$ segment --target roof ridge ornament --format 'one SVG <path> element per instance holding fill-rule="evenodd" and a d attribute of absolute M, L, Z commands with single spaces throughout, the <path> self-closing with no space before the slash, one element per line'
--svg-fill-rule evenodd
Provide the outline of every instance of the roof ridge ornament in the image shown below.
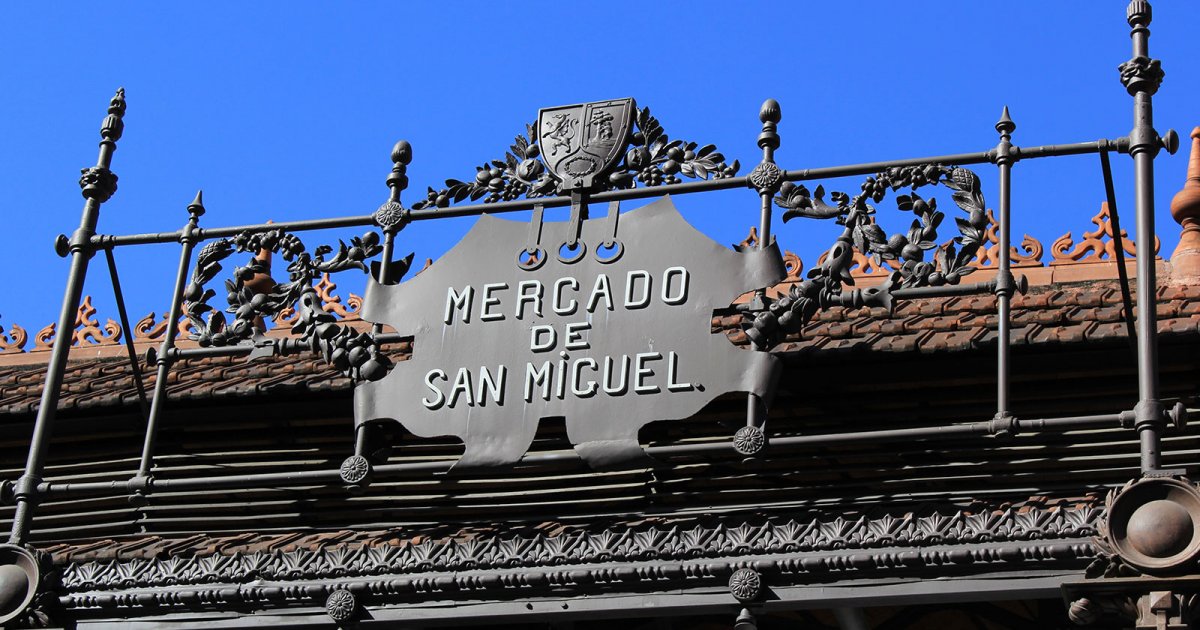
<path fill-rule="evenodd" d="M 1192 142 L 1185 183 L 1178 193 L 1173 197 L 1170 208 L 1173 217 L 1183 228 L 1179 242 L 1171 257 L 1171 283 L 1176 284 L 1192 284 L 1200 277 L 1200 126 L 1196 126 L 1190 134 Z"/>
<path fill-rule="evenodd" d="M 1116 253 L 1114 235 L 1108 203 L 1103 201 L 1099 212 L 1090 220 L 1098 228 L 1083 233 L 1081 241 L 1075 245 L 1071 230 L 1055 240 L 1051 247 L 1053 258 L 1049 264 L 1053 266 L 1071 264 L 1080 264 L 1115 261 Z M 1121 229 L 1123 249 L 1126 255 L 1133 257 L 1138 256 L 1135 242 L 1128 238 L 1126 231 Z M 1156 235 L 1154 253 L 1157 254 L 1161 244 Z"/>

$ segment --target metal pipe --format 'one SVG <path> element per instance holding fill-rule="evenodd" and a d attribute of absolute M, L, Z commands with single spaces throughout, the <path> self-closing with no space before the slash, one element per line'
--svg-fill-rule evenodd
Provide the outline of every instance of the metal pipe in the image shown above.
<path fill-rule="evenodd" d="M 987 281 L 965 284 L 896 289 L 892 293 L 892 297 L 899 299 L 920 299 L 938 297 L 947 297 L 978 294 L 994 293 L 999 283 L 998 278 Z M 1014 279 L 1013 287 L 1016 292 L 1025 293 L 1028 287 L 1028 279 L 1023 275 Z"/>
<path fill-rule="evenodd" d="M 1016 127 L 1005 106 L 1001 119 L 994 126 L 1000 135 L 1000 141 L 996 149 L 996 161 L 999 173 L 999 205 L 998 238 L 999 260 L 995 291 L 997 298 L 998 327 L 997 336 L 997 419 L 1009 418 L 1010 406 L 1010 383 L 1011 301 L 1014 291 L 1014 284 L 1010 269 L 1011 225 L 1010 211 L 1011 169 L 1013 162 L 1011 136 Z"/>
<path fill-rule="evenodd" d="M 1157 308 L 1154 245 L 1155 239 L 1153 161 L 1161 146 L 1161 140 L 1153 127 L 1152 96 L 1158 89 L 1163 76 L 1157 60 L 1148 57 L 1149 26 L 1152 17 L 1149 2 L 1134 0 L 1127 7 L 1127 21 L 1131 28 L 1133 58 L 1121 66 L 1121 80 L 1134 100 L 1134 127 L 1130 135 L 1130 152 L 1135 162 L 1135 198 L 1137 255 L 1137 331 L 1139 400 L 1135 408 L 1137 429 L 1139 434 L 1142 473 L 1158 470 L 1161 465 L 1161 443 L 1159 432 L 1165 423 L 1162 403 L 1158 399 Z"/>
<path fill-rule="evenodd" d="M 189 222 L 181 232 L 181 251 L 174 288 L 167 318 L 167 325 L 157 364 L 157 375 L 145 432 L 144 444 L 138 471 L 138 478 L 147 478 L 151 473 L 160 417 L 167 398 L 166 389 L 169 372 L 172 362 L 168 358 L 173 347 L 177 333 L 182 304 L 192 253 L 197 241 L 195 237 L 199 219 L 204 212 L 202 193 L 198 192 L 194 201 L 188 206 Z"/>
<path fill-rule="evenodd" d="M 1108 152 L 1103 151 L 1099 153 L 1114 242 L 1114 251 L 1117 262 L 1118 277 L 1122 295 L 1122 301 L 1124 310 L 1123 314 L 1130 346 L 1136 358 L 1137 351 L 1136 332 L 1133 304 L 1124 250 L 1124 239 L 1120 223 L 1114 184 Z"/>
<path fill-rule="evenodd" d="M 37 498 L 37 487 L 43 472 L 45 455 L 55 419 L 66 364 L 72 344 L 75 324 L 89 261 L 93 253 L 89 246 L 97 225 L 101 206 L 116 191 L 116 177 L 109 169 L 114 151 L 123 131 L 123 116 L 126 106 L 123 88 L 117 90 L 108 107 L 108 114 L 102 123 L 98 159 L 95 167 L 84 170 L 80 183 L 85 201 L 79 227 L 69 241 L 71 263 L 56 330 L 56 336 L 46 370 L 46 377 L 29 447 L 25 469 L 15 488 L 16 506 L 9 538 L 9 544 L 23 545 L 27 536 Z"/>
<path fill-rule="evenodd" d="M 889 430 L 850 432 L 772 438 L 772 447 L 802 447 L 825 446 L 906 440 L 1011 435 L 1023 432 L 1062 432 L 1074 430 L 1125 426 L 1129 424 L 1131 412 L 1041 419 L 1011 420 L 1011 425 L 1000 425 L 995 420 L 962 424 Z M 187 491 L 209 489 L 228 489 L 266 486 L 341 483 L 340 470 L 325 470 L 183 478 L 74 483 L 66 482 L 42 482 L 35 488 L 41 496 L 58 496 L 112 491 L 121 492 L 133 490 Z M 644 451 L 651 457 L 690 456 L 729 453 L 731 449 L 726 441 L 704 443 L 644 447 Z M 371 467 L 375 474 L 445 473 L 454 463 L 453 459 L 431 461 L 387 464 Z M 518 464 L 525 465 L 580 462 L 580 457 L 572 450 L 525 454 Z M 662 462 L 661 466 L 671 466 L 670 462 Z M 637 468 L 646 465 L 639 462 Z"/>
<path fill-rule="evenodd" d="M 890 168 L 934 163 L 962 165 L 986 163 L 994 161 L 994 150 L 982 152 L 943 155 L 782 172 L 784 181 L 800 181 L 870 174 Z M 570 197 L 558 196 L 441 208 L 426 208 L 410 211 L 408 218 L 413 221 L 443 218 L 499 214 L 530 210 L 536 205 L 547 207 L 570 206 Z M 591 195 L 590 200 L 595 203 L 750 187 L 748 175 L 652 187 L 610 191 Z M 346 217 L 226 227 L 201 230 L 198 239 L 204 240 L 234 236 L 244 231 L 259 232 L 276 229 L 292 232 L 374 225 L 374 215 L 358 215 Z M 1015 159 L 1031 159 L 1056 156 L 1087 154 L 1115 148 L 1126 153 L 1129 142 L 1127 138 L 1117 140 L 1104 140 L 1062 145 L 1049 145 L 1027 148 L 1013 147 Z M 89 241 L 92 248 L 104 248 L 179 241 L 180 231 L 127 235 L 93 235 Z"/>
<path fill-rule="evenodd" d="M 108 264 L 115 299 L 122 328 L 124 332 L 124 343 L 130 363 L 132 377 L 137 391 L 143 419 L 148 419 L 148 401 L 142 377 L 140 366 L 133 343 L 133 330 L 130 325 L 117 270 L 114 255 L 112 249 L 106 249 L 105 253 Z"/>

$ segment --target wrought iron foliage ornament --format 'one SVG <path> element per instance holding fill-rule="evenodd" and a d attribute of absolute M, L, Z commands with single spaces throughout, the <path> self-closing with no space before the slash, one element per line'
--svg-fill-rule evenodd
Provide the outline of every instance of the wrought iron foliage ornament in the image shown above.
<path fill-rule="evenodd" d="M 475 176 L 467 181 L 448 179 L 440 190 L 429 187 L 426 199 L 413 204 L 413 209 L 448 206 L 466 200 L 490 203 L 555 195 L 577 187 L 579 183 L 590 192 L 680 183 L 684 177 L 695 179 L 719 179 L 736 175 L 740 165 L 738 161 L 728 164 L 715 146 L 670 138 L 648 108 L 637 109 L 631 98 L 613 101 L 543 110 L 538 122 L 527 126 L 525 135 L 518 135 L 502 159 L 491 160 L 477 167 Z M 592 138 L 605 147 L 604 153 L 581 149 L 582 140 Z M 578 161 L 581 156 L 589 158 L 589 170 L 572 170 L 571 160 Z M 631 112 L 633 120 L 620 120 L 621 111 Z M 628 101 L 624 110 L 613 105 Z"/>
<path fill-rule="evenodd" d="M 859 194 L 853 197 L 843 192 L 833 192 L 827 204 L 822 185 L 811 192 L 804 186 L 788 182 L 781 185 L 775 204 L 785 209 L 784 222 L 797 218 L 834 219 L 845 228 L 820 265 L 809 272 L 806 280 L 793 285 L 786 295 L 767 301 L 767 307 L 748 322 L 747 335 L 758 348 L 768 348 L 777 344 L 786 334 L 799 331 L 818 310 L 840 305 L 854 307 L 868 306 L 891 307 L 891 294 L 895 289 L 950 285 L 956 284 L 965 276 L 975 271 L 972 262 L 985 239 L 989 221 L 978 176 L 964 168 L 932 164 L 908 167 L 894 167 L 866 179 Z M 924 199 L 916 189 L 930 185 L 941 185 L 953 190 L 952 199 L 968 216 L 955 218 L 960 235 L 941 247 L 937 246 L 937 229 L 945 217 L 934 198 Z M 871 258 L 877 266 L 893 260 L 901 266 L 880 286 L 844 293 L 844 286 L 855 284 L 851 272 L 855 250 Z M 870 202 L 881 203 L 889 189 L 893 191 L 909 187 L 912 192 L 895 197 L 898 209 L 915 215 L 907 232 L 888 235 L 875 221 L 876 209 Z M 934 261 L 925 261 L 925 252 L 936 249 Z"/>
<path fill-rule="evenodd" d="M 262 232 L 243 232 L 233 237 L 210 242 L 199 251 L 190 283 L 184 293 L 184 309 L 195 331 L 193 337 L 202 347 L 232 345 L 263 335 L 266 323 L 294 305 L 297 314 L 290 329 L 335 368 L 357 380 L 378 380 L 386 374 L 391 364 L 370 335 L 338 323 L 334 315 L 322 309 L 322 301 L 313 283 L 318 277 L 351 269 L 368 270 L 364 261 L 382 252 L 378 234 L 370 231 L 347 242 L 340 241 L 336 250 L 328 245 L 319 246 L 310 253 L 298 237 L 279 229 Z M 235 268 L 233 278 L 225 282 L 227 311 L 233 314 L 232 322 L 208 303 L 217 292 L 204 286 L 222 270 L 221 261 L 236 252 L 256 254 L 245 266 Z M 288 282 L 276 283 L 270 276 L 272 254 L 280 254 L 288 264 Z M 411 262 L 411 256 L 397 263 L 401 277 Z"/>

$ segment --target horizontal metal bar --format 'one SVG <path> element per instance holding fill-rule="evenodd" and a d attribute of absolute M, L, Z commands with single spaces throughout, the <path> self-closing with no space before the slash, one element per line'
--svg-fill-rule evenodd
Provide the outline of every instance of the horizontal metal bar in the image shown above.
<path fill-rule="evenodd" d="M 899 299 L 915 299 L 995 293 L 998 282 L 997 278 L 987 281 L 967 284 L 951 285 L 945 285 L 937 287 L 923 287 L 899 289 L 892 292 L 893 297 Z M 1026 293 L 1028 289 L 1028 278 L 1024 275 L 1019 275 L 1014 279 L 1016 291 L 1022 294 Z"/>
<path fill-rule="evenodd" d="M 996 280 L 982 282 L 954 285 L 947 285 L 935 287 L 922 287 L 899 289 L 892 292 L 893 297 L 899 299 L 914 299 L 994 293 L 996 285 Z"/>
<path fill-rule="evenodd" d="M 994 159 L 994 150 L 981 152 L 943 155 L 854 164 L 841 166 L 785 171 L 784 178 L 790 182 L 870 174 L 892 168 L 935 163 L 961 165 L 988 163 Z M 655 197 L 671 194 L 677 195 L 749 187 L 747 175 L 645 188 L 637 188 L 604 192 L 590 196 L 590 201 L 597 203 Z M 493 203 L 414 210 L 409 213 L 412 220 L 423 220 L 508 213 L 532 209 L 536 204 L 545 207 L 569 206 L 572 200 L 568 195 Z M 276 229 L 294 232 L 345 227 L 374 225 L 373 215 L 357 215 L 346 217 L 236 226 L 199 230 L 200 240 L 229 237 L 244 232 L 259 232 Z M 1094 153 L 1128 146 L 1128 139 L 1102 140 L 1072 144 L 1052 145 L 1013 149 L 1017 159 L 1025 159 Z M 179 242 L 181 231 L 127 235 L 94 235 L 90 241 L 95 249 L 142 244 Z"/>
<path fill-rule="evenodd" d="M 211 347 L 183 348 L 173 347 L 162 357 L 169 362 L 188 358 L 231 357 L 245 356 L 250 354 L 261 347 L 252 343 L 227 346 Z M 309 350 L 309 345 L 305 342 L 298 338 L 266 338 L 262 347 L 272 347 L 276 356 L 285 356 Z M 396 333 L 384 333 L 375 336 L 376 341 L 381 344 L 393 343 L 412 338 L 412 335 L 407 335 Z M 152 356 L 150 363 L 155 363 Z"/>
<path fill-rule="evenodd" d="M 770 439 L 771 447 L 823 446 L 886 441 L 996 435 L 1000 430 L 1007 430 L 1014 434 L 1025 432 L 1056 432 L 1091 428 L 1120 427 L 1132 412 L 1042 419 L 1014 420 L 1012 425 L 999 425 L 994 421 L 916 428 L 779 437 Z M 168 479 L 145 478 L 117 481 L 72 483 L 68 482 L 41 482 L 36 489 L 42 497 L 109 492 L 184 491 L 341 483 L 339 470 L 308 471 Z M 728 442 L 644 447 L 649 457 L 685 456 L 735 453 Z M 374 474 L 445 473 L 455 462 L 451 460 L 386 464 L 373 467 Z M 581 458 L 572 450 L 528 454 L 520 460 L 519 465 L 580 462 Z M 636 467 L 645 467 L 647 463 L 639 463 Z M 673 465 L 662 461 L 661 466 Z"/>

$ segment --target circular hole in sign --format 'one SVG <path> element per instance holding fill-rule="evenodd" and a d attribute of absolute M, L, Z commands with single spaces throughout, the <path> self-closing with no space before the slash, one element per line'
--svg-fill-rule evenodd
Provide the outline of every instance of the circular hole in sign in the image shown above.
<path fill-rule="evenodd" d="M 614 239 L 613 241 L 607 243 L 603 243 L 596 248 L 595 255 L 596 260 L 602 264 L 606 264 L 614 262 L 622 256 L 623 252 L 623 244 L 618 240 Z"/>
<path fill-rule="evenodd" d="M 569 243 L 564 242 L 560 247 L 557 254 L 558 259 L 565 264 L 571 264 L 576 262 L 583 258 L 587 250 L 586 246 L 582 241 L 578 241 L 572 248 Z"/>
<path fill-rule="evenodd" d="M 535 270 L 541 266 L 546 261 L 547 257 L 545 251 L 539 247 L 532 251 L 526 250 L 519 251 L 517 255 L 517 263 L 520 268 L 529 271 Z"/>

